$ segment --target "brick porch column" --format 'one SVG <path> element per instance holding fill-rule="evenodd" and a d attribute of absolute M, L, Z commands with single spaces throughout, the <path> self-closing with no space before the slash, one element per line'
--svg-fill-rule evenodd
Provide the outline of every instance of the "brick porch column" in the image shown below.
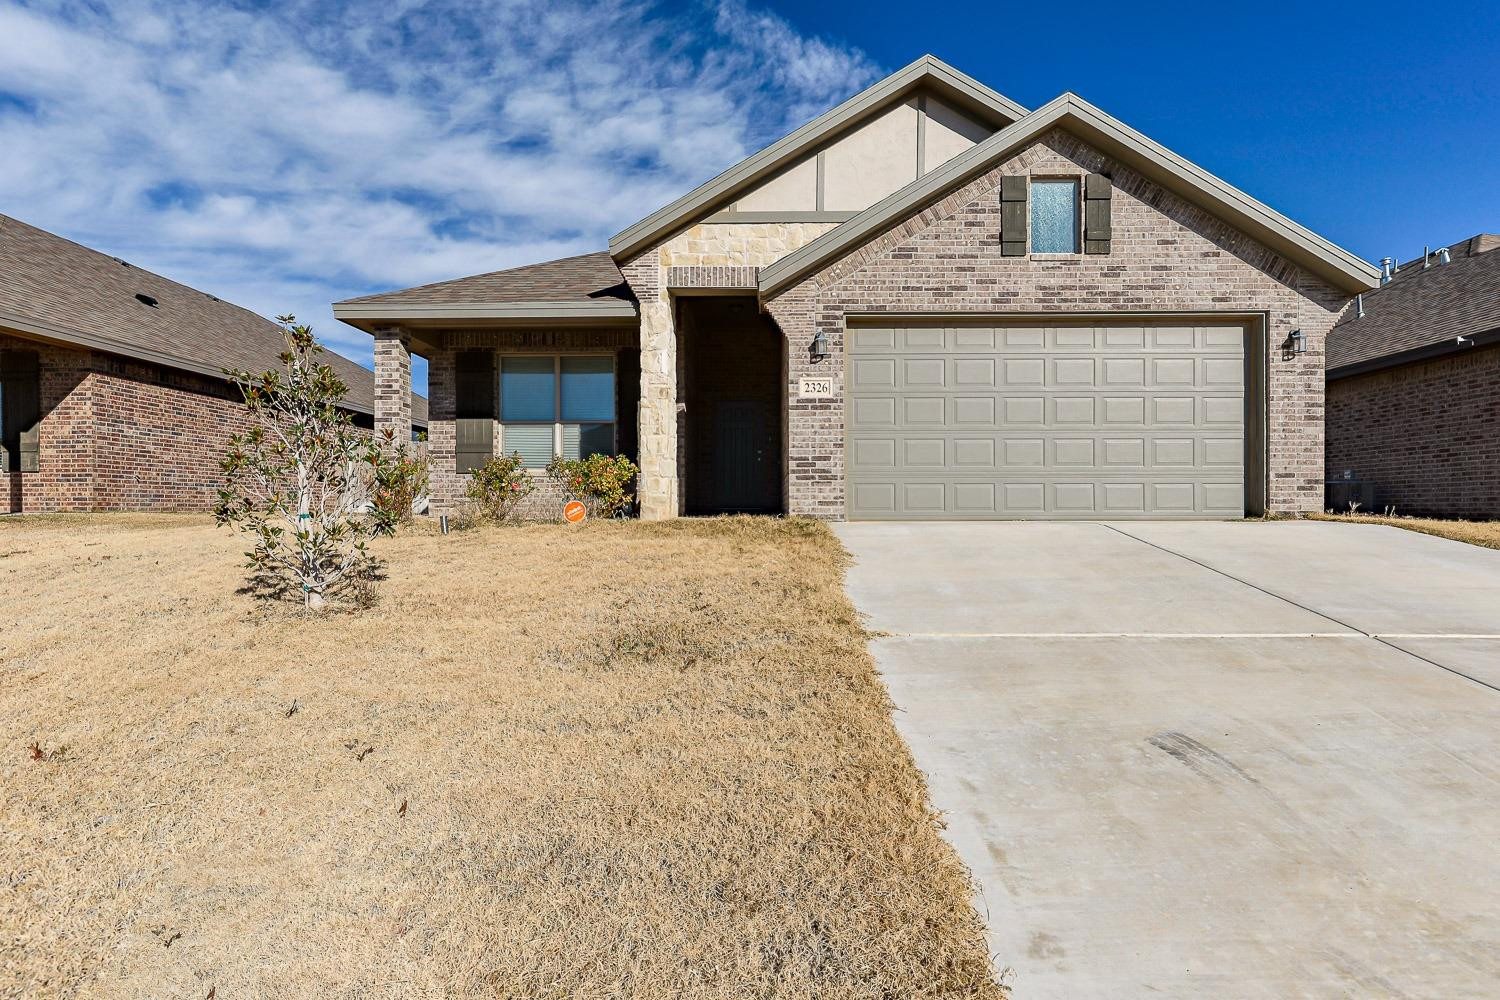
<path fill-rule="evenodd" d="M 374 396 L 375 431 L 378 435 L 386 428 L 392 429 L 397 444 L 408 443 L 411 439 L 412 426 L 411 413 L 411 357 L 409 332 L 399 327 L 382 327 L 375 330 L 374 359 L 375 363 Z"/>
<path fill-rule="evenodd" d="M 677 422 L 677 346 L 670 302 L 663 297 L 641 303 L 640 332 L 641 392 L 639 408 L 639 431 L 638 454 L 640 470 L 638 490 L 642 520 L 668 519 L 678 516 Z"/>

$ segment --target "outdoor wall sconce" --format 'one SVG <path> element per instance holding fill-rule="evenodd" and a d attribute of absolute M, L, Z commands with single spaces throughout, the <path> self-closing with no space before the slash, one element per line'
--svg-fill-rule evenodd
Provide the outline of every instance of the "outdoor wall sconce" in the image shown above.
<path fill-rule="evenodd" d="M 830 348 L 828 338 L 824 332 L 818 331 L 813 339 L 809 348 L 810 360 L 815 363 L 825 360 L 830 356 Z"/>
<path fill-rule="evenodd" d="M 1290 359 L 1306 353 L 1306 339 L 1301 330 L 1295 330 L 1290 332 L 1281 346 L 1284 359 Z"/>

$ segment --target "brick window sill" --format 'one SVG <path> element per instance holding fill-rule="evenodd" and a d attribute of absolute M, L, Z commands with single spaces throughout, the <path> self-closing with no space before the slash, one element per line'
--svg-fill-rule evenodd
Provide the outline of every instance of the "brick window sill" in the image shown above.
<path fill-rule="evenodd" d="M 1082 255 L 1077 253 L 1031 253 L 1028 258 L 1034 261 L 1071 261 L 1081 259 Z"/>

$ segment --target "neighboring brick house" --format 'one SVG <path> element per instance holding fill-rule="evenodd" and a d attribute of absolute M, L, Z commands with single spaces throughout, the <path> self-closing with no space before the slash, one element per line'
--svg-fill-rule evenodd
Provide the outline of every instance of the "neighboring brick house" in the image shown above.
<path fill-rule="evenodd" d="M 0 513 L 129 510 L 189 511 L 210 509 L 221 481 L 219 462 L 230 434 L 245 427 L 245 409 L 237 389 L 221 375 L 224 368 L 258 371 L 279 367 L 284 343 L 277 325 L 249 311 L 0 214 Z M 359 425 L 374 426 L 373 373 L 330 351 L 324 356 L 351 388 L 346 404 Z M 425 424 L 425 400 L 406 394 L 420 424 Z"/>
<path fill-rule="evenodd" d="M 1327 467 L 1330 478 L 1329 504 L 1342 508 L 1354 497 L 1370 509 L 1396 508 L 1396 513 L 1484 519 L 1500 518 L 1500 235 L 1481 234 L 1397 269 L 1386 284 L 1362 296 L 1361 306 L 1330 332 L 1327 356 Z"/>
<path fill-rule="evenodd" d="M 997 518 L 1236 517 L 1258 512 L 1311 513 L 1323 505 L 1323 340 L 1357 293 L 1374 287 L 1378 271 L 1068 93 L 1032 112 L 930 56 L 924 57 L 613 237 L 606 252 L 336 303 L 335 316 L 375 336 L 377 382 L 397 400 L 407 391 L 411 351 L 429 358 L 435 507 L 457 502 L 466 470 L 498 451 L 519 451 L 533 467 L 553 456 L 617 450 L 640 462 L 640 511 L 647 519 L 732 510 L 830 518 Z M 377 421 L 404 427 L 403 412 L 377 404 Z"/>

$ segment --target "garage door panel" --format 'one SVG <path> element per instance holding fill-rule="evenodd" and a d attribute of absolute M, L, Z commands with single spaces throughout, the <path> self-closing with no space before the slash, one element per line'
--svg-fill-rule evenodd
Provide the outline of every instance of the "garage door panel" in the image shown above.
<path fill-rule="evenodd" d="M 924 389 L 948 386 L 947 370 L 948 364 L 944 359 L 938 358 L 921 359 L 917 358 L 907 358 L 902 360 L 899 387 Z"/>
<path fill-rule="evenodd" d="M 974 328 L 958 328 L 953 331 L 954 347 L 960 351 L 992 351 L 995 347 L 997 331 L 992 329 Z"/>
<path fill-rule="evenodd" d="M 953 401 L 953 425 L 958 426 L 972 426 L 981 425 L 992 426 L 996 423 L 997 400 L 993 395 L 980 397 L 958 396 Z M 1006 400 L 1007 410 L 1007 422 L 1011 420 L 1009 411 L 1012 400 Z"/>
<path fill-rule="evenodd" d="M 867 397 L 861 398 L 856 396 L 850 399 L 849 404 L 852 426 L 869 428 L 874 427 L 886 427 L 893 428 L 897 426 L 897 399 L 893 397 Z"/>
<path fill-rule="evenodd" d="M 857 392 L 864 390 L 896 389 L 897 384 L 896 375 L 897 371 L 895 359 L 879 358 L 857 358 L 851 364 L 851 389 Z"/>
<path fill-rule="evenodd" d="M 946 425 L 947 398 L 939 396 L 908 396 L 900 398 L 902 421 L 906 427 L 942 427 Z"/>
<path fill-rule="evenodd" d="M 1002 385 L 1007 387 L 1018 386 L 1042 386 L 1045 382 L 1046 366 L 1044 358 L 1009 358 L 1001 361 Z"/>
<path fill-rule="evenodd" d="M 897 471 L 897 441 L 893 438 L 874 438 L 870 439 L 850 439 L 848 453 L 851 470 L 855 472 L 876 471 Z"/>
<path fill-rule="evenodd" d="M 1244 514 L 1244 329 L 1238 325 L 1128 322 L 1115 324 L 964 326 L 852 331 L 850 338 L 849 508 L 851 517 L 940 518 L 1234 517 Z"/>
<path fill-rule="evenodd" d="M 994 358 L 960 358 L 953 361 L 953 384 L 957 387 L 997 387 L 997 364 Z"/>
<path fill-rule="evenodd" d="M 937 328 L 914 328 L 901 331 L 897 341 L 902 350 L 910 352 L 921 352 L 933 349 L 943 350 L 947 347 L 946 338 L 947 330 Z"/>

